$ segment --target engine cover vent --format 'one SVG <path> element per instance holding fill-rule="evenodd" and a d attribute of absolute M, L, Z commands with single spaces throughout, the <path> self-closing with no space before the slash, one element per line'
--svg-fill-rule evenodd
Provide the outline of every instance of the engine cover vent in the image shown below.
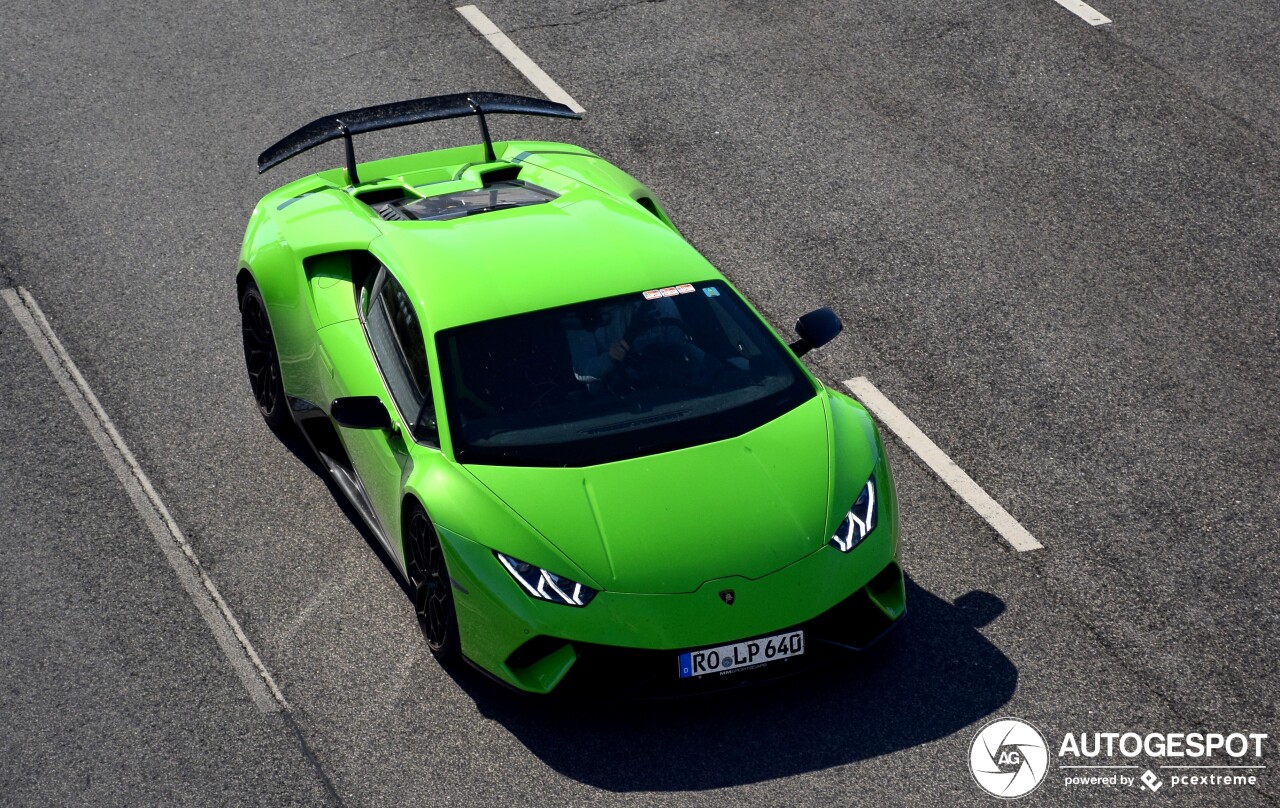
<path fill-rule="evenodd" d="M 383 220 L 392 221 L 408 221 L 412 219 L 398 206 L 388 203 L 377 205 L 373 208 Z"/>

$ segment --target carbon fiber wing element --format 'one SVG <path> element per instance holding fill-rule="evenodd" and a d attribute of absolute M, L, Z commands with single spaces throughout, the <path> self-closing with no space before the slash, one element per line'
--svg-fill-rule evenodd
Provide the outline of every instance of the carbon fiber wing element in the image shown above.
<path fill-rule="evenodd" d="M 346 139 L 348 173 L 353 184 L 357 184 L 354 156 L 351 144 L 352 135 L 426 122 L 476 115 L 480 117 L 481 131 L 488 159 L 494 159 L 492 145 L 483 115 L 493 113 L 519 114 L 578 119 L 582 117 L 563 104 L 546 100 L 510 94 L 487 92 L 470 92 L 389 103 L 324 116 L 296 130 L 261 153 L 258 158 L 258 172 L 262 173 L 284 161 L 324 143 L 340 138 Z"/>

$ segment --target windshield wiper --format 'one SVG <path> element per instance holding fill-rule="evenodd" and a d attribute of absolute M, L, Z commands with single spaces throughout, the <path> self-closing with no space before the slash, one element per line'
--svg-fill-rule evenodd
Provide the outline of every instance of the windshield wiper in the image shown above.
<path fill-rule="evenodd" d="M 681 410 L 673 413 L 666 413 L 639 419 L 583 430 L 583 434 L 598 434 L 618 431 L 651 424 L 682 417 L 687 414 L 689 410 Z"/>

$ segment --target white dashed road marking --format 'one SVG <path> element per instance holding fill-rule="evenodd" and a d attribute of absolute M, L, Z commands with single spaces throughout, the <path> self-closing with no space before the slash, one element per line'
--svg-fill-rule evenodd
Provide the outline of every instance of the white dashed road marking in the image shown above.
<path fill-rule="evenodd" d="M 564 104 L 577 113 L 582 113 L 586 110 L 580 105 L 534 62 L 482 12 L 474 5 L 464 5 L 454 9 L 459 13 L 530 81 L 549 100 Z"/>
<path fill-rule="evenodd" d="M 1110 23 L 1113 21 L 1102 14 L 1095 9 L 1080 0 L 1056 0 L 1054 1 L 1094 27 Z"/>
<path fill-rule="evenodd" d="M 1018 552 L 1042 549 L 1040 542 L 979 486 L 961 469 L 882 393 L 863 376 L 842 382 L 875 416 L 901 439 L 931 469 L 1002 536 Z"/>
<path fill-rule="evenodd" d="M 135 458 L 53 330 L 39 306 L 27 289 L 0 289 L 0 293 L 97 444 L 172 568 L 212 632 L 219 646 L 259 710 L 266 712 L 288 711 L 289 705 L 215 585 L 203 569 L 192 548 Z"/>

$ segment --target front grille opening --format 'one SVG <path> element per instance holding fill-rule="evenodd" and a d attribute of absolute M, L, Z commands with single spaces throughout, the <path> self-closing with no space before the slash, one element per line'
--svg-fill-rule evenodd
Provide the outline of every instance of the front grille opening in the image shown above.
<path fill-rule="evenodd" d="M 507 658 L 506 666 L 514 678 L 527 690 L 537 693 L 550 693 L 575 666 L 578 656 L 574 645 L 564 640 L 546 636 L 537 636 L 526 642 Z"/>
<path fill-rule="evenodd" d="M 900 617 L 905 608 L 905 586 L 902 570 L 896 562 L 891 562 L 866 585 L 865 590 L 873 602 L 892 619 Z"/>
<path fill-rule="evenodd" d="M 534 637 L 515 650 L 506 660 L 506 666 L 515 669 L 522 669 L 530 667 L 566 645 L 566 641 L 543 635 Z"/>

